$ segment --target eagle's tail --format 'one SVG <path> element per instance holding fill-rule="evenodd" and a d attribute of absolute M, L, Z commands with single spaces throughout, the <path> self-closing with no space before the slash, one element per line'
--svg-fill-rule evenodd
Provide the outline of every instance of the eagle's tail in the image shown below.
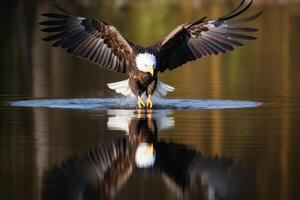
<path fill-rule="evenodd" d="M 119 93 L 125 96 L 130 96 L 134 97 L 134 95 L 130 88 L 129 83 L 129 79 L 128 79 L 121 81 L 107 84 L 107 85 L 110 89 L 115 90 L 115 92 Z M 176 89 L 175 88 L 171 86 L 166 84 L 159 81 L 158 81 L 156 89 L 154 93 L 154 96 L 163 97 L 161 96 L 166 96 L 168 92 L 172 92 Z"/>
<path fill-rule="evenodd" d="M 175 89 L 175 88 L 171 86 L 166 84 L 159 81 L 158 81 L 156 89 L 154 93 L 154 96 L 163 97 L 161 96 L 166 96 L 169 92 L 173 92 Z"/>
<path fill-rule="evenodd" d="M 127 79 L 125 80 L 116 82 L 107 84 L 107 85 L 110 89 L 115 90 L 115 92 L 119 93 L 125 96 L 129 96 L 133 97 L 135 96 L 131 89 L 129 85 L 129 79 Z"/>

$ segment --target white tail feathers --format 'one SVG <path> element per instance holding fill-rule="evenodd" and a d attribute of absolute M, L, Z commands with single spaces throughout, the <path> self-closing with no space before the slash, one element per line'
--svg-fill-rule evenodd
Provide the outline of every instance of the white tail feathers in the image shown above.
<path fill-rule="evenodd" d="M 107 85 L 110 89 L 115 90 L 115 92 L 119 93 L 125 96 L 130 96 L 134 97 L 134 95 L 130 88 L 129 83 L 129 79 L 125 79 L 127 80 L 111 83 L 107 84 Z"/>
<path fill-rule="evenodd" d="M 159 81 L 158 81 L 156 89 L 154 93 L 154 96 L 163 97 L 161 96 L 166 96 L 168 92 L 172 92 L 176 89 L 175 88 L 171 86 L 166 84 Z"/>
<path fill-rule="evenodd" d="M 129 83 L 129 79 L 125 79 L 127 80 L 111 83 L 107 84 L 107 85 L 110 89 L 115 90 L 115 92 L 119 93 L 125 96 L 129 96 L 134 97 L 134 95 L 130 88 Z M 156 89 L 154 93 L 154 97 L 155 96 L 159 97 L 166 96 L 168 92 L 172 92 L 176 89 L 175 88 L 171 86 L 166 84 L 159 81 L 158 81 Z"/>

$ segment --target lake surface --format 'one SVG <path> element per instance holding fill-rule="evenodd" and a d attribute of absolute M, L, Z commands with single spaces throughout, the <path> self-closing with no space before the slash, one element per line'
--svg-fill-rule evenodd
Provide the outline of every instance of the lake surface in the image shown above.
<path fill-rule="evenodd" d="M 249 14 L 264 10 L 264 14 L 250 25 L 258 28 L 258 40 L 247 42 L 246 46 L 221 56 L 208 57 L 186 65 L 174 71 L 162 74 L 159 79 L 177 89 L 165 99 L 156 99 L 156 110 L 139 112 L 134 109 L 134 101 L 121 99 L 107 88 L 106 84 L 127 78 L 122 75 L 106 71 L 42 42 L 43 35 L 36 24 L 40 19 L 39 14 L 53 9 L 47 1 L 26 3 L 12 1 L 11 5 L 5 5 L 1 20 L 0 75 L 0 199 L 20 200 L 57 199 L 250 199 L 300 199 L 299 185 L 300 181 L 300 78 L 300 60 L 298 56 L 300 49 L 300 5 L 294 4 L 277 6 L 256 4 L 249 10 Z M 109 23 L 115 24 L 126 37 L 146 46 L 157 41 L 178 24 L 203 16 L 217 17 L 234 7 L 236 3 L 159 3 L 119 4 L 115 6 L 94 1 L 89 5 L 83 6 L 78 2 L 71 5 L 66 1 L 60 1 L 67 8 L 84 16 L 98 17 Z M 141 168 L 135 152 L 144 144 L 152 150 L 155 161 Z"/>

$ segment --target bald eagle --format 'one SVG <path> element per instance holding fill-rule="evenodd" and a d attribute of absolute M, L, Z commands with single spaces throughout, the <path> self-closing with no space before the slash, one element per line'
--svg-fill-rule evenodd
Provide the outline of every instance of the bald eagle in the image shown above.
<path fill-rule="evenodd" d="M 262 12 L 240 19 L 234 19 L 249 8 L 252 4 L 252 0 L 248 4 L 243 0 L 238 6 L 225 16 L 211 20 L 206 20 L 206 16 L 189 23 L 181 24 L 160 41 L 152 46 L 144 47 L 136 44 L 122 36 L 118 30 L 113 26 L 101 20 L 81 17 L 69 12 L 57 5 L 55 5 L 60 13 L 46 13 L 42 14 L 48 20 L 40 22 L 40 25 L 44 26 L 41 31 L 52 33 L 42 40 L 52 42 L 53 47 L 60 47 L 68 52 L 80 57 L 111 71 L 127 74 L 129 78 L 126 80 L 108 84 L 108 87 L 126 96 L 136 96 L 139 109 L 145 107 L 152 108 L 153 105 L 152 100 L 153 95 L 163 96 L 175 89 L 173 87 L 158 81 L 158 74 L 179 67 L 188 62 L 210 55 L 216 55 L 230 51 L 235 47 L 244 46 L 239 40 L 252 40 L 257 38 L 246 34 L 258 31 L 254 28 L 244 27 L 243 24 L 251 21 L 257 18 Z M 141 98 L 144 93 L 147 97 L 146 102 Z"/>

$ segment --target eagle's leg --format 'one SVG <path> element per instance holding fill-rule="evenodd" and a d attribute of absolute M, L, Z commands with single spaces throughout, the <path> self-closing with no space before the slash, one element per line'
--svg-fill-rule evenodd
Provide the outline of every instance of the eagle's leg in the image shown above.
<path fill-rule="evenodd" d="M 145 106 L 145 104 L 141 97 L 142 91 L 141 93 L 141 88 L 139 86 L 138 80 L 137 82 L 135 79 L 131 78 L 129 78 L 129 85 L 131 90 L 137 98 L 137 104 L 139 109 L 144 108 Z"/>
<path fill-rule="evenodd" d="M 152 99 L 150 94 L 149 94 L 146 101 L 146 105 L 148 108 L 152 108 L 153 106 L 153 104 Z"/>
<path fill-rule="evenodd" d="M 145 107 L 145 104 L 142 99 L 140 95 L 138 97 L 137 103 L 139 108 L 141 108 Z"/>
<path fill-rule="evenodd" d="M 153 106 L 152 98 L 152 94 L 153 94 L 156 88 L 157 82 L 157 78 L 155 78 L 147 87 L 146 93 L 147 95 L 146 105 L 148 108 L 152 108 Z"/>

